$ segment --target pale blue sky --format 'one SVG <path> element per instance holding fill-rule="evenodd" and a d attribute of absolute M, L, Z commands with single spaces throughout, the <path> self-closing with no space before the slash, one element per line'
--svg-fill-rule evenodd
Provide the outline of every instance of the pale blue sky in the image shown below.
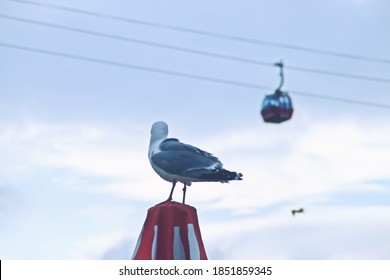
<path fill-rule="evenodd" d="M 273 90 L 254 89 L 34 53 L 0 46 L 0 259 L 123 259 L 130 258 L 148 208 L 168 197 L 170 185 L 153 172 L 147 158 L 150 128 L 154 121 L 163 120 L 169 123 L 171 136 L 211 152 L 220 158 L 227 168 L 244 173 L 243 182 L 193 184 L 187 192 L 187 202 L 197 208 L 206 251 L 211 259 L 390 259 L 390 209 L 390 110 L 312 98 L 291 94 L 295 109 L 292 120 L 279 125 L 265 124 L 259 114 L 262 98 Z M 90 16 L 13 1 L 0 0 L 0 43 L 10 44 L 130 64 L 276 88 L 279 82 L 278 69 L 192 54 L 104 38 L 20 22 L 1 17 L 5 15 L 203 51 L 273 63 L 282 59 L 286 66 L 296 66 L 389 79 L 390 64 L 362 61 L 224 39 Z M 385 0 L 271 1 L 180 1 L 176 0 L 158 1 L 46 1 L 42 2 L 128 18 L 216 33 L 390 60 L 390 40 L 388 34 L 390 4 Z M 285 69 L 285 89 L 390 105 L 390 84 L 299 72 Z M 303 206 L 307 212 L 292 218 L 290 210 Z M 179 188 L 173 198 L 180 201 L 181 194 Z"/>

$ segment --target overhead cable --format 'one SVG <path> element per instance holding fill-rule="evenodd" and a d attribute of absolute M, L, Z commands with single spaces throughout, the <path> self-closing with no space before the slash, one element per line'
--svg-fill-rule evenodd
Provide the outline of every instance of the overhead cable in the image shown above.
<path fill-rule="evenodd" d="M 19 50 L 65 58 L 107 65 L 138 70 L 146 72 L 150 72 L 167 75 L 193 79 L 222 84 L 247 88 L 258 89 L 271 90 L 272 88 L 268 86 L 261 85 L 223 79 L 210 77 L 187 73 L 179 72 L 163 69 L 149 67 L 101 59 L 66 53 L 48 50 L 13 44 L 0 42 L 0 47 Z M 390 105 L 362 101 L 342 98 L 294 90 L 287 90 L 291 93 L 303 96 L 328 100 L 341 102 L 386 109 L 390 110 Z"/>
<path fill-rule="evenodd" d="M 245 58 L 234 56 L 199 50 L 186 48 L 177 46 L 153 42 L 139 39 L 115 35 L 99 32 L 78 28 L 61 25 L 18 17 L 2 14 L 0 14 L 0 18 L 31 24 L 52 28 L 95 36 L 116 40 L 123 41 L 130 43 L 141 44 L 159 48 L 167 49 L 199 55 L 221 59 L 245 63 L 263 66 L 274 67 L 274 63 L 270 63 L 253 59 Z M 390 83 L 390 79 L 378 77 L 360 75 L 326 70 L 309 68 L 297 66 L 285 66 L 285 69 L 302 72 L 339 77 L 377 82 L 386 83 Z"/>
<path fill-rule="evenodd" d="M 274 42 L 226 34 L 178 26 L 158 23 L 147 21 L 112 15 L 75 8 L 59 5 L 45 3 L 36 1 L 24 0 L 7 0 L 9 1 L 38 6 L 53 9 L 60 10 L 97 17 L 124 22 L 152 27 L 184 32 L 223 39 L 236 41 L 240 42 L 267 46 L 293 50 L 297 51 L 313 53 L 343 58 L 379 63 L 386 64 L 390 64 L 390 59 L 377 58 L 340 52 L 309 47 L 284 43 Z"/>

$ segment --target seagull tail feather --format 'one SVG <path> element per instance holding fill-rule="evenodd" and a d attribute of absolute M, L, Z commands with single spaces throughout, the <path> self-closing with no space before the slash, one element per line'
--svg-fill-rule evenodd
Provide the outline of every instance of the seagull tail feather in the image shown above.
<path fill-rule="evenodd" d="M 242 180 L 243 175 L 240 173 L 230 171 L 223 169 L 222 169 L 217 172 L 213 172 L 202 174 L 201 178 L 204 180 L 209 181 L 218 181 L 224 183 L 226 183 L 232 180 Z"/>

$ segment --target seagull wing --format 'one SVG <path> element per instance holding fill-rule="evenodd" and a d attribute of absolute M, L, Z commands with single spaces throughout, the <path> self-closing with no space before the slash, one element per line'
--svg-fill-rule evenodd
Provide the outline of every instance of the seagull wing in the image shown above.
<path fill-rule="evenodd" d="M 201 177 L 202 174 L 222 169 L 222 164 L 219 159 L 211 154 L 193 146 L 179 142 L 179 140 L 174 138 L 168 138 L 161 143 L 159 147 L 159 152 L 152 155 L 151 159 L 156 166 L 168 173 L 186 177 Z"/>

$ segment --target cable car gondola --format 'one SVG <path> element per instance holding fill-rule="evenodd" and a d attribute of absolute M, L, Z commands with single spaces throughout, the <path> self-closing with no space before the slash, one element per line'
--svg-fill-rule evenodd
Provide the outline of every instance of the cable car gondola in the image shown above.
<path fill-rule="evenodd" d="M 282 86 L 284 81 L 283 68 L 283 63 L 276 63 L 275 65 L 280 67 L 281 72 L 280 73 L 281 78 L 281 82 L 278 88 L 276 89 L 274 94 L 266 95 L 263 101 L 262 105 L 261 114 L 265 122 L 274 123 L 280 123 L 288 120 L 292 117 L 293 111 L 292 101 L 290 97 L 287 92 L 281 91 Z"/>
<path fill-rule="evenodd" d="M 261 113 L 262 117 L 265 122 L 276 123 L 280 123 L 288 120 L 292 117 L 293 111 L 292 102 L 290 96 L 285 92 L 278 90 L 276 90 L 274 94 L 266 95 L 263 101 Z"/>

